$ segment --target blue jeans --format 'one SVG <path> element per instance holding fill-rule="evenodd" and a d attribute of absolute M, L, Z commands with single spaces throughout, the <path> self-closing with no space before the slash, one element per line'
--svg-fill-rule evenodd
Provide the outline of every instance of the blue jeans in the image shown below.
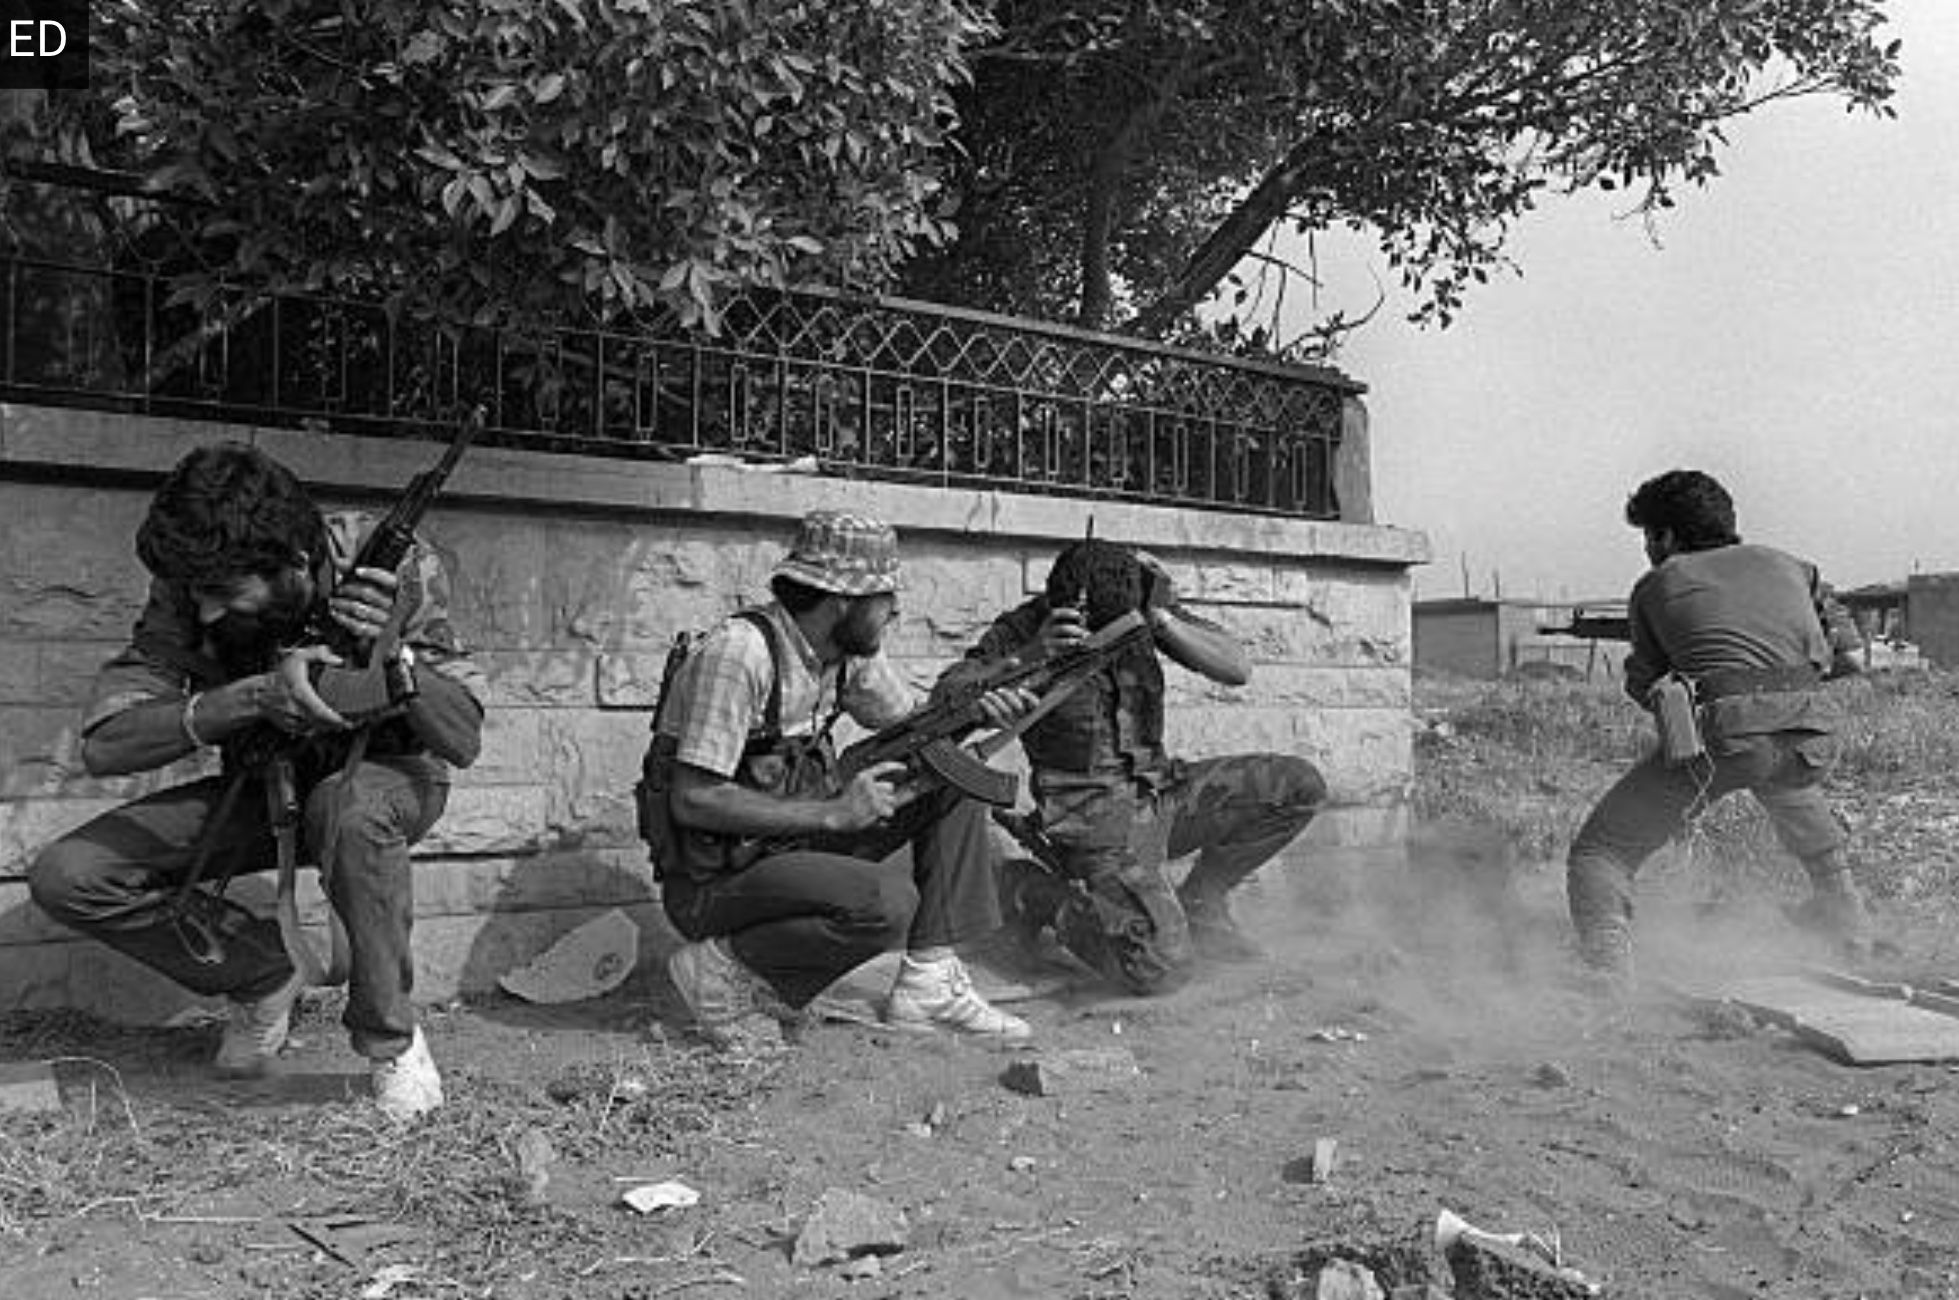
<path fill-rule="evenodd" d="M 45 847 L 31 868 L 30 889 L 37 904 L 54 920 L 111 946 L 195 993 L 250 1001 L 279 988 L 294 973 L 274 920 L 231 910 L 222 919 L 223 957 L 213 965 L 197 961 L 171 922 L 170 903 L 216 813 L 228 777 L 211 777 L 155 793 L 101 815 Z M 345 1023 L 356 1051 L 373 1059 L 390 1059 L 408 1048 L 414 1033 L 412 931 L 413 901 L 409 848 L 427 833 L 447 805 L 448 769 L 431 758 L 368 759 L 357 768 L 347 794 L 336 798 L 337 779 L 321 783 L 305 795 L 300 861 L 312 861 L 333 817 L 337 822 L 336 860 L 326 874 L 326 891 L 348 934 L 351 962 Z M 212 828 L 205 880 L 275 869 L 276 849 L 262 782 L 248 777 L 224 822 Z"/>
<path fill-rule="evenodd" d="M 744 868 L 697 881 L 675 874 L 662 882 L 662 905 L 678 931 L 692 941 L 724 936 L 743 965 L 762 976 L 790 1006 L 803 1007 L 839 976 L 891 948 L 956 946 L 985 936 L 1000 925 L 989 816 L 985 806 L 945 789 L 905 807 L 890 825 L 853 836 L 827 837 L 758 860 Z M 911 849 L 911 871 L 884 860 L 908 843 Z"/>

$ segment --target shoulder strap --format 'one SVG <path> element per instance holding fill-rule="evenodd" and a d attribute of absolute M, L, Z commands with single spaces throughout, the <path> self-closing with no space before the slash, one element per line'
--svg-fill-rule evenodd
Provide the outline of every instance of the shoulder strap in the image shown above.
<path fill-rule="evenodd" d="M 758 608 L 745 608 L 730 616 L 755 627 L 762 636 L 770 656 L 772 673 L 769 692 L 765 702 L 762 729 L 771 740 L 781 734 L 781 704 L 784 649 L 778 632 L 766 611 Z"/>

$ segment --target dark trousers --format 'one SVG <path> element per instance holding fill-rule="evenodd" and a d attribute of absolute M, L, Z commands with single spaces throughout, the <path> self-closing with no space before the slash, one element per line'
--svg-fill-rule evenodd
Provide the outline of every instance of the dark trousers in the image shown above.
<path fill-rule="evenodd" d="M 208 829 L 211 836 L 206 880 L 276 868 L 276 850 L 262 782 L 248 777 L 223 823 L 212 825 L 228 778 L 213 777 L 154 793 L 104 814 L 46 846 L 31 868 L 30 885 L 35 902 L 53 919 L 122 952 L 195 993 L 249 1000 L 275 991 L 294 973 L 274 920 L 233 911 L 222 919 L 223 955 L 214 965 L 197 961 L 171 921 L 170 902 Z M 410 847 L 424 836 L 446 807 L 447 769 L 430 758 L 370 759 L 357 768 L 344 794 L 336 777 L 309 791 L 304 806 L 301 861 L 311 861 L 335 822 L 335 859 L 325 876 L 326 891 L 348 934 L 351 962 L 345 1018 L 355 1051 L 374 1059 L 392 1058 L 408 1048 L 414 1031 Z"/>
<path fill-rule="evenodd" d="M 909 804 L 888 826 L 856 836 L 832 838 L 761 858 L 744 868 L 696 881 L 670 876 L 662 885 L 663 904 L 676 929 L 689 940 L 725 937 L 742 963 L 765 978 L 790 1006 L 803 1007 L 838 977 L 886 950 L 959 945 L 984 936 L 999 926 L 998 902 L 992 874 L 994 856 L 987 808 L 948 789 Z M 887 860 L 908 843 L 912 852 L 910 872 Z"/>
<path fill-rule="evenodd" d="M 1185 907 L 1214 904 L 1298 836 L 1326 801 L 1325 779 L 1309 761 L 1286 755 L 1255 753 L 1207 759 L 1184 765 L 1163 792 L 1152 797 L 1127 778 L 1040 773 L 1038 787 L 1042 828 L 1058 859 L 1053 864 L 1073 887 L 1038 878 L 1008 879 L 1018 914 L 1028 928 L 1051 924 L 1070 953 L 1131 991 L 1144 994 L 1169 990 L 1187 977 L 1193 954 Z M 1166 864 L 1194 853 L 1198 856 L 1180 887 L 1171 888 Z"/>
<path fill-rule="evenodd" d="M 1727 740 L 1709 760 L 1672 768 L 1655 754 L 1626 773 L 1596 805 L 1574 839 L 1567 856 L 1567 896 L 1572 920 L 1581 937 L 1605 927 L 1628 927 L 1633 914 L 1634 881 L 1641 864 L 1688 824 L 1691 814 L 1733 793 L 1745 789 L 1761 804 L 1784 848 L 1807 863 L 1841 848 L 1847 839 L 1818 785 L 1826 769 L 1816 757 L 1816 738 L 1808 733 L 1775 733 Z"/>

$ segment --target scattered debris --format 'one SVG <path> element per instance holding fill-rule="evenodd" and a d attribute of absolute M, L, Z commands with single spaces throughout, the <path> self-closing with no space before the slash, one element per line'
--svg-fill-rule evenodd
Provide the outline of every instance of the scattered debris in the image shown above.
<path fill-rule="evenodd" d="M 883 1270 L 881 1257 L 875 1254 L 867 1254 L 844 1261 L 837 1269 L 838 1276 L 850 1281 L 866 1280 L 880 1276 Z"/>
<path fill-rule="evenodd" d="M 1310 1157 L 1301 1157 L 1288 1161 L 1282 1170 L 1282 1178 L 1288 1183 L 1322 1185 L 1329 1181 L 1337 1160 L 1337 1140 L 1330 1138 L 1322 1138 L 1315 1141 L 1313 1153 Z"/>
<path fill-rule="evenodd" d="M 621 1200 L 640 1214 L 650 1214 L 661 1211 L 683 1209 L 696 1205 L 700 1199 L 700 1192 L 677 1180 L 631 1187 L 622 1193 Z"/>
<path fill-rule="evenodd" d="M 19 1064 L 0 1064 L 0 1113 L 41 1113 L 60 1111 L 62 1106 L 52 1067 L 44 1062 L 30 1062 Z"/>
<path fill-rule="evenodd" d="M 1747 978 L 1723 987 L 1716 995 L 1847 1063 L 1859 1065 L 1959 1059 L 1959 1003 L 1948 997 L 1923 992 L 1905 985 L 1874 982 L 1831 971 L 1813 970 L 1799 975 Z"/>
<path fill-rule="evenodd" d="M 536 1205 L 543 1203 L 550 1179 L 549 1167 L 556 1159 L 557 1153 L 548 1136 L 538 1128 L 526 1127 L 515 1140 L 516 1176 L 513 1184 L 519 1199 L 523 1204 Z"/>
<path fill-rule="evenodd" d="M 1325 1265 L 1318 1274 L 1313 1300 L 1385 1300 L 1385 1295 L 1371 1270 L 1360 1264 L 1346 1260 L 1334 1260 Z"/>
<path fill-rule="evenodd" d="M 1325 1042 L 1346 1042 L 1363 1043 L 1369 1040 L 1367 1033 L 1342 1026 L 1329 1026 L 1314 1030 L 1307 1035 L 1308 1041 Z"/>
<path fill-rule="evenodd" d="M 499 976 L 498 983 L 505 991 L 534 1004 L 556 1004 L 580 1001 L 599 996 L 622 984 L 636 964 L 640 929 L 622 910 L 615 908 L 569 931 L 529 963 Z"/>
<path fill-rule="evenodd" d="M 1124 1087 L 1141 1073 L 1133 1054 L 1122 1048 L 1074 1049 L 1045 1052 L 1011 1063 L 1001 1075 L 1001 1082 L 1011 1090 L 1032 1096 L 1054 1096 L 1087 1091 L 1101 1091 Z"/>
<path fill-rule="evenodd" d="M 1563 1263 L 1561 1245 L 1554 1234 L 1549 1239 L 1532 1233 L 1495 1233 L 1480 1229 L 1445 1209 L 1438 1214 L 1434 1230 L 1435 1245 L 1448 1262 L 1457 1294 L 1469 1300 L 1583 1300 L 1601 1295 L 1603 1289 Z"/>
<path fill-rule="evenodd" d="M 1034 1171 L 1038 1167 L 1038 1162 L 1034 1157 L 1022 1155 L 1013 1157 L 1008 1161 L 1009 1170 L 1016 1173 L 1026 1173 Z"/>
<path fill-rule="evenodd" d="M 795 1242 L 791 1260 L 797 1267 L 812 1267 L 855 1259 L 865 1255 L 895 1254 L 905 1249 L 909 1241 L 909 1224 L 903 1210 L 883 1201 L 844 1189 L 831 1188 L 818 1199 Z"/>

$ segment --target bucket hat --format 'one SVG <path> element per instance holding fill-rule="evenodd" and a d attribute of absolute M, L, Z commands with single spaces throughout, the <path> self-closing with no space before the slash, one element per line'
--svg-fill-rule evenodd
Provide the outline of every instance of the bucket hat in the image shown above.
<path fill-rule="evenodd" d="M 895 530 L 889 525 L 870 516 L 820 509 L 803 517 L 794 544 L 773 571 L 773 576 L 785 577 L 821 591 L 852 597 L 892 592 L 898 589 L 900 571 Z"/>

